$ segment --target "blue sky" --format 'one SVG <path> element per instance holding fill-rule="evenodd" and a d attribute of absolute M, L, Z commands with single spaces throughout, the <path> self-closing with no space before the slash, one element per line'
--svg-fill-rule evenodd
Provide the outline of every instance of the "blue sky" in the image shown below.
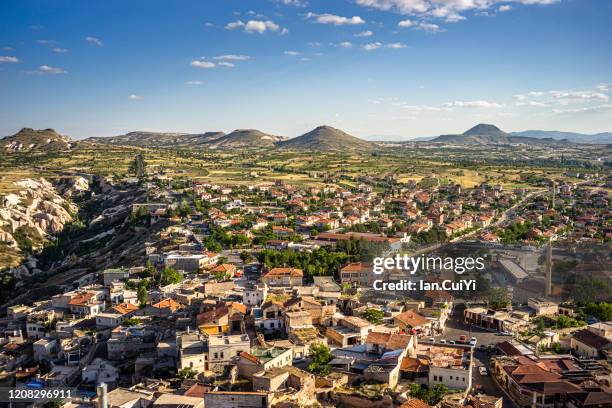
<path fill-rule="evenodd" d="M 612 131 L 612 51 L 612 2 L 603 0 L 237 0 L 209 1 L 109 0 L 97 2 L 50 0 L 4 0 L 0 5 L 0 135 L 12 134 L 22 127 L 53 128 L 72 137 L 109 136 L 135 130 L 192 132 L 251 128 L 293 137 L 325 123 L 365 138 L 405 138 L 460 132 L 479 122 L 493 123 L 508 131 L 539 129 L 591 132 Z"/>

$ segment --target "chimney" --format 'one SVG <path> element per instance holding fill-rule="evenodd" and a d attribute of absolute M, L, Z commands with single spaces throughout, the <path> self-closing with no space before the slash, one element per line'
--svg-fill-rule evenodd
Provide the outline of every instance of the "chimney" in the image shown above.
<path fill-rule="evenodd" d="M 108 408 L 107 393 L 107 386 L 105 383 L 101 383 L 97 388 L 98 404 L 98 408 Z"/>

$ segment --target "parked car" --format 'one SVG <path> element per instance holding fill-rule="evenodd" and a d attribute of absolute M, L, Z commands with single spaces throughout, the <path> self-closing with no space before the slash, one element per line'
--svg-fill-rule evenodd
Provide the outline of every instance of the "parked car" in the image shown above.
<path fill-rule="evenodd" d="M 481 376 L 485 376 L 488 375 L 488 372 L 486 368 L 487 367 L 481 366 L 478 369 L 479 373 Z"/>
<path fill-rule="evenodd" d="M 449 344 L 453 345 L 457 343 L 453 340 L 451 340 L 450 339 Z"/>
<path fill-rule="evenodd" d="M 435 343 L 435 339 L 436 338 L 432 337 L 430 339 L 429 337 L 429 341 L 432 343 Z"/>
<path fill-rule="evenodd" d="M 442 344 L 446 344 L 446 340 L 445 339 L 441 339 L 440 342 Z"/>
<path fill-rule="evenodd" d="M 467 339 L 467 336 L 465 335 L 461 335 L 459 336 L 459 340 L 461 343 L 465 343 Z"/>

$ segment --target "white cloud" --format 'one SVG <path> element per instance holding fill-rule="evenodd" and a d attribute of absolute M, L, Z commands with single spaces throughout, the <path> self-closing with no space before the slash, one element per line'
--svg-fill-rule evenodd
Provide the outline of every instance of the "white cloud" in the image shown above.
<path fill-rule="evenodd" d="M 364 46 L 363 48 L 367 51 L 372 51 L 380 48 L 384 45 L 383 44 L 379 42 L 375 42 L 373 43 L 369 43 L 365 45 Z"/>
<path fill-rule="evenodd" d="M 280 3 L 291 6 L 298 7 L 302 8 L 308 6 L 308 2 L 303 0 L 272 0 L 275 2 Z"/>
<path fill-rule="evenodd" d="M 414 23 L 413 21 L 409 19 L 407 19 L 400 21 L 397 25 L 398 27 L 403 28 L 410 27 L 414 25 Z"/>
<path fill-rule="evenodd" d="M 301 55 L 301 53 L 296 51 L 288 50 L 289 51 L 284 51 L 284 55 L 291 56 L 297 56 Z"/>
<path fill-rule="evenodd" d="M 364 30 L 366 31 L 363 31 L 354 35 L 356 37 L 369 37 L 373 35 L 374 34 L 373 32 L 369 30 Z"/>
<path fill-rule="evenodd" d="M 372 43 L 368 43 L 363 46 L 364 50 L 369 51 L 373 51 L 381 48 L 398 49 L 406 48 L 406 45 L 402 43 L 397 42 L 393 43 L 384 44 L 380 42 L 374 42 Z"/>
<path fill-rule="evenodd" d="M 12 56 L 0 56 L 0 64 L 7 63 L 18 63 L 19 61 L 20 60 L 16 57 Z"/>
<path fill-rule="evenodd" d="M 235 64 L 226 61 L 222 61 L 217 64 L 219 66 L 228 67 L 226 68 L 231 68 L 235 67 Z"/>
<path fill-rule="evenodd" d="M 483 100 L 476 100 L 474 101 L 454 101 L 446 103 L 442 106 L 449 108 L 459 107 L 460 108 L 475 108 L 492 109 L 496 109 L 504 106 L 495 102 L 491 102 Z"/>
<path fill-rule="evenodd" d="M 440 26 L 436 24 L 432 23 L 429 23 L 421 22 L 414 28 L 419 29 L 428 32 L 432 33 L 436 33 L 445 31 L 444 29 L 440 28 Z"/>
<path fill-rule="evenodd" d="M 354 0 L 358 5 L 384 11 L 390 11 L 405 15 L 427 16 L 443 20 L 447 22 L 457 22 L 467 19 L 461 14 L 470 11 L 485 15 L 492 15 L 493 13 L 486 10 L 490 10 L 502 12 L 509 11 L 512 7 L 509 3 L 515 3 L 527 5 L 547 5 L 559 2 L 560 0 Z"/>
<path fill-rule="evenodd" d="M 102 47 L 103 46 L 103 42 L 99 39 L 95 37 L 89 36 L 88 35 L 85 39 L 86 41 L 98 46 Z"/>
<path fill-rule="evenodd" d="M 537 107 L 543 107 L 548 106 L 551 104 L 547 102 L 537 101 L 522 101 L 516 103 L 516 106 L 520 106 Z"/>
<path fill-rule="evenodd" d="M 55 47 L 52 51 L 56 53 L 67 53 L 69 50 L 65 48 Z"/>
<path fill-rule="evenodd" d="M 289 31 L 285 28 L 282 28 L 277 24 L 271 20 L 250 20 L 245 23 L 239 20 L 226 24 L 225 28 L 229 30 L 233 30 L 238 28 L 242 28 L 245 32 L 250 33 L 257 33 L 262 34 L 268 31 L 276 32 L 280 32 L 281 34 L 285 34 Z"/>
<path fill-rule="evenodd" d="M 249 60 L 252 57 L 245 55 L 226 54 L 228 55 L 222 55 L 213 57 L 214 60 L 241 61 Z"/>
<path fill-rule="evenodd" d="M 134 94 L 130 94 L 129 96 L 128 94 L 128 99 L 131 100 L 141 100 L 142 98 L 142 96 Z"/>
<path fill-rule="evenodd" d="M 339 43 L 339 46 L 345 48 L 350 48 L 352 47 L 352 43 L 347 41 Z"/>
<path fill-rule="evenodd" d="M 37 39 L 37 43 L 43 45 L 51 45 L 56 43 L 56 41 L 55 40 L 43 39 L 39 39 L 38 41 Z"/>
<path fill-rule="evenodd" d="M 195 80 L 191 80 L 186 82 L 187 85 L 193 85 L 197 86 L 204 85 L 204 83 L 203 81 Z"/>
<path fill-rule="evenodd" d="M 581 108 L 565 109 L 554 109 L 553 112 L 558 114 L 571 113 L 569 114 L 582 113 L 589 113 L 608 112 L 612 112 L 612 104 L 603 104 L 601 105 Z"/>
<path fill-rule="evenodd" d="M 544 92 L 538 91 L 530 91 L 524 94 L 517 94 L 513 95 L 513 98 L 519 100 L 525 100 L 532 97 L 540 97 L 544 95 Z"/>
<path fill-rule="evenodd" d="M 216 64 L 212 62 L 208 61 L 196 60 L 192 60 L 194 61 L 191 61 L 190 65 L 194 67 L 209 69 L 217 67 L 216 66 Z"/>
<path fill-rule="evenodd" d="M 309 42 L 308 45 L 314 47 L 320 47 L 322 44 L 319 42 Z"/>
<path fill-rule="evenodd" d="M 41 65 L 37 70 L 29 71 L 27 71 L 28 74 L 41 75 L 50 75 L 63 74 L 67 74 L 67 71 L 62 68 L 54 67 L 47 65 Z"/>
<path fill-rule="evenodd" d="M 574 102 L 579 101 L 609 101 L 609 96 L 601 92 L 589 91 L 556 91 L 554 90 L 549 92 L 552 96 L 552 97 L 558 100 L 562 100 Z"/>
<path fill-rule="evenodd" d="M 2 46 L 2 50 L 7 51 L 14 51 L 16 50 L 12 47 L 8 46 L 4 46 L 3 48 Z"/>
<path fill-rule="evenodd" d="M 440 107 L 425 105 L 406 105 L 402 106 L 403 109 L 412 112 L 438 112 L 442 110 Z"/>
<path fill-rule="evenodd" d="M 319 14 L 310 12 L 306 14 L 306 19 L 314 19 L 314 21 L 320 24 L 330 24 L 338 26 L 343 25 L 357 25 L 364 24 L 365 20 L 358 16 L 346 17 L 330 14 L 329 13 Z"/>
<path fill-rule="evenodd" d="M 607 93 L 611 91 L 611 85 L 606 83 L 601 83 L 596 86 L 596 89 L 601 92 Z"/>

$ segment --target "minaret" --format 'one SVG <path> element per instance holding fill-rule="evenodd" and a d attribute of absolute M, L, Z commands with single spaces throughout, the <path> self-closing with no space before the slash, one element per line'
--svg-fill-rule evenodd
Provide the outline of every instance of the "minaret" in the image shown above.
<path fill-rule="evenodd" d="M 546 249 L 545 266 L 545 293 L 546 297 L 551 296 L 552 290 L 552 268 L 553 264 L 552 257 L 552 245 L 549 239 Z"/>
<path fill-rule="evenodd" d="M 554 209 L 555 207 L 555 199 L 556 185 L 556 181 L 553 180 L 552 182 L 551 197 L 551 208 Z"/>

